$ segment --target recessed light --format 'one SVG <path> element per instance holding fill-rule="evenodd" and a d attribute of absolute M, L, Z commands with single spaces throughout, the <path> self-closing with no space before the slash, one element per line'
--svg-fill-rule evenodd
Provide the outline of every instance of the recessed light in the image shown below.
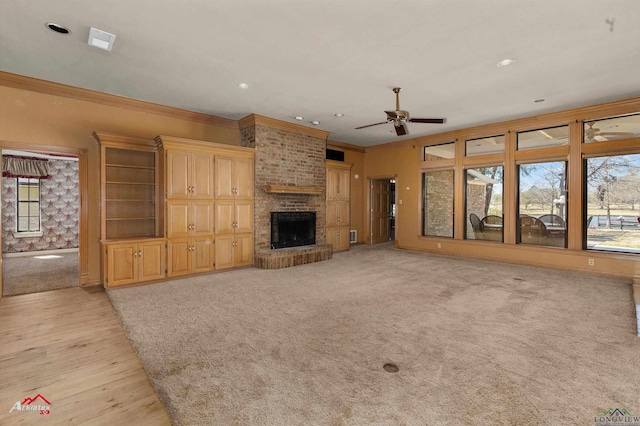
<path fill-rule="evenodd" d="M 238 86 L 239 88 L 244 89 L 248 89 L 249 87 L 250 86 L 246 83 L 239 83 Z"/>
<path fill-rule="evenodd" d="M 506 58 L 498 62 L 497 65 L 498 67 L 502 67 L 510 65 L 514 63 L 516 61 L 513 59 Z"/>
<path fill-rule="evenodd" d="M 319 121 L 316 120 L 309 122 L 314 125 L 319 125 L 320 123 Z"/>
<path fill-rule="evenodd" d="M 533 102 L 538 103 L 545 102 L 546 99 L 542 98 L 538 99 L 537 99 Z"/>
<path fill-rule="evenodd" d="M 295 118 L 294 116 L 295 120 L 301 121 L 305 118 L 301 116 L 296 116 Z"/>
<path fill-rule="evenodd" d="M 70 34 L 71 32 L 69 29 L 61 25 L 54 23 L 50 22 L 45 24 L 46 27 L 51 30 L 57 33 L 64 34 Z"/>
<path fill-rule="evenodd" d="M 337 113 L 335 114 L 334 115 L 334 116 L 338 117 L 342 117 L 345 115 L 342 113 Z"/>
<path fill-rule="evenodd" d="M 94 28 L 90 28 L 88 43 L 91 46 L 99 48 L 104 50 L 111 51 L 116 37 L 116 35 Z"/>

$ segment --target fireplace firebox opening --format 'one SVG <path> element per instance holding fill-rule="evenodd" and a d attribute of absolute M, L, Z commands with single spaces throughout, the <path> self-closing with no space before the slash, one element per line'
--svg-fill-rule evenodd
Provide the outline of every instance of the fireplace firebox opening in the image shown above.
<path fill-rule="evenodd" d="M 271 212 L 271 249 L 275 249 L 315 245 L 316 243 L 316 212 L 312 211 L 306 211 L 302 212 Z"/>

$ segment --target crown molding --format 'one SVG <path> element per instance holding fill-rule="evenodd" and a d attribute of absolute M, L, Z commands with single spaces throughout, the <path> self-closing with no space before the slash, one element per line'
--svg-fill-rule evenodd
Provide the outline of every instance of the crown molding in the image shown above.
<path fill-rule="evenodd" d="M 297 124 L 267 117 L 255 114 L 252 114 L 239 120 L 239 128 L 242 129 L 254 125 L 262 125 L 268 127 L 277 129 L 301 134 L 325 140 L 327 139 L 330 132 L 322 130 L 311 128 Z"/>
<path fill-rule="evenodd" d="M 18 89 L 58 96 L 110 106 L 186 120 L 225 128 L 238 129 L 238 122 L 234 120 L 162 105 L 153 103 L 95 91 L 34 78 L 0 71 L 0 85 Z"/>
<path fill-rule="evenodd" d="M 365 151 L 365 147 L 361 146 L 354 145 L 342 142 L 328 140 L 327 143 L 327 148 L 337 148 L 340 150 L 345 150 L 352 151 L 360 153 L 364 153 Z"/>

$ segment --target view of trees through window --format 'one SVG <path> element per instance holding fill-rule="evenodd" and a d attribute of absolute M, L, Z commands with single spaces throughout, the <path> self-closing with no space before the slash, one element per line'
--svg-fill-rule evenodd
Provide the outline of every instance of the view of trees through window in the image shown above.
<path fill-rule="evenodd" d="M 466 193 L 467 227 L 466 239 L 471 239 L 497 241 L 503 242 L 503 166 L 498 166 L 466 169 Z"/>
<path fill-rule="evenodd" d="M 547 246 L 566 247 L 567 211 L 566 188 L 566 162 L 560 161 L 532 164 L 523 164 L 519 166 L 519 203 L 517 237 L 517 242 L 523 244 L 542 245 Z"/>
<path fill-rule="evenodd" d="M 596 157 L 586 159 L 585 176 L 587 185 L 586 210 L 587 236 L 587 249 L 623 251 L 640 253 L 640 154 Z"/>

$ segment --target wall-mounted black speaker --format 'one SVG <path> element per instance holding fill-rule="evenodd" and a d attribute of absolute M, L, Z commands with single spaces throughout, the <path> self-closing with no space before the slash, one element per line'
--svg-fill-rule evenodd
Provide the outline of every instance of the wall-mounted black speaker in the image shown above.
<path fill-rule="evenodd" d="M 331 160 L 340 161 L 344 162 L 344 152 L 331 149 L 326 149 L 326 159 Z"/>

